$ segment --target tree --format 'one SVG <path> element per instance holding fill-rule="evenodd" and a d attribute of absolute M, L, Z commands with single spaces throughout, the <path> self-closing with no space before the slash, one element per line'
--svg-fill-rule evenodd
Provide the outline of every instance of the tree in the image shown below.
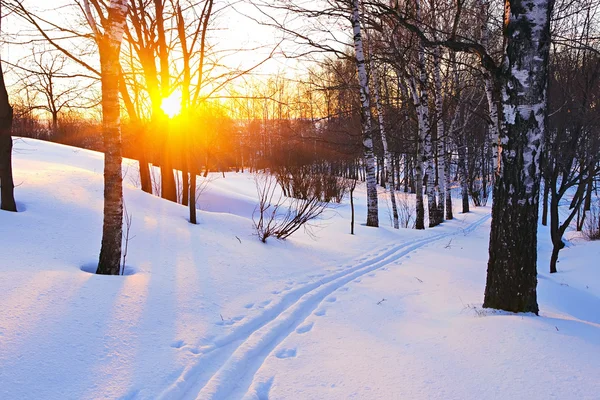
<path fill-rule="evenodd" d="M 501 309 L 509 311 L 538 313 L 537 294 L 537 231 L 539 192 L 541 176 L 539 163 L 544 133 L 546 129 L 548 72 L 550 40 L 550 18 L 554 4 L 554 0 L 506 0 L 506 16 L 504 24 L 505 58 L 500 75 L 502 98 L 503 121 L 500 131 L 500 142 L 502 146 L 500 171 L 494 186 L 488 269 L 483 307 Z"/>
<path fill-rule="evenodd" d="M 378 209 L 377 186 L 375 171 L 375 161 L 373 149 L 372 126 L 372 119 L 369 88 L 361 32 L 361 24 L 359 0 L 353 0 L 352 16 L 351 20 L 353 25 L 355 56 L 359 82 L 361 109 L 361 119 L 364 151 L 366 167 L 367 201 L 367 226 L 378 227 Z"/>
<path fill-rule="evenodd" d="M 100 54 L 102 98 L 103 135 L 105 152 L 104 175 L 104 217 L 101 247 L 97 274 L 116 275 L 120 273 L 122 242 L 123 216 L 122 167 L 119 93 L 120 59 L 120 49 L 126 21 L 127 9 L 126 0 L 111 0 L 107 17 L 101 18 L 104 31 L 102 32 L 96 22 L 90 8 L 90 2 L 95 5 L 96 10 L 100 9 L 97 0 L 84 0 L 85 11 L 88 22 L 93 32 Z"/>
<path fill-rule="evenodd" d="M 1 187 L 0 200 L 0 209 L 13 212 L 17 211 L 16 203 L 14 197 L 14 184 L 12 170 L 12 151 L 13 143 L 11 135 L 11 131 L 13 118 L 13 109 L 10 104 L 4 78 L 4 75 L 1 62 L 0 63 L 0 183 Z M 0 23 L 2 16 L 2 6 L 0 3 Z"/>
<path fill-rule="evenodd" d="M 35 107 L 41 109 L 49 113 L 52 119 L 52 134 L 58 133 L 58 125 L 59 115 L 63 109 L 74 105 L 74 100 L 81 95 L 81 90 L 78 89 L 80 82 L 73 83 L 73 80 L 82 78 L 81 74 L 70 74 L 65 72 L 67 59 L 63 54 L 43 50 L 39 50 L 37 54 L 34 48 L 31 60 L 32 67 L 16 66 L 27 75 L 23 79 L 25 85 L 23 90 L 41 94 L 43 102 Z M 70 79 L 70 83 L 61 85 L 59 81 L 65 81 Z"/>
<path fill-rule="evenodd" d="M 499 66 L 483 45 L 474 40 L 456 39 L 453 34 L 447 39 L 429 40 L 425 34 L 400 7 L 398 2 L 391 6 L 381 3 L 375 5 L 381 15 L 388 16 L 401 27 L 417 35 L 425 47 L 445 46 L 451 50 L 475 54 L 483 67 L 490 71 L 494 79 L 494 88 L 502 102 L 502 120 L 499 127 L 499 143 L 501 147 L 501 161 L 497 178 L 494 186 L 488 268 L 483 307 L 502 309 L 515 312 L 538 312 L 536 289 L 537 285 L 537 236 L 538 198 L 540 183 L 540 156 L 543 137 L 546 129 L 547 107 L 548 66 L 550 39 L 550 18 L 554 4 L 554 0 L 505 0 L 504 39 L 503 63 Z M 457 12 L 457 19 L 460 13 L 460 7 Z"/>

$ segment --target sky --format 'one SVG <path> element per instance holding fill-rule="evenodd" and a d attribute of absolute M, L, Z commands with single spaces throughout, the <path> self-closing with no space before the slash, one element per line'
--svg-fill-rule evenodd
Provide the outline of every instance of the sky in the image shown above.
<path fill-rule="evenodd" d="M 293 55 L 306 50 L 292 40 L 289 34 L 284 34 L 281 30 L 259 23 L 270 20 L 247 0 L 216 0 L 214 7 L 216 12 L 209 30 L 209 43 L 215 47 L 221 55 L 219 63 L 233 69 L 247 70 L 261 64 L 250 74 L 237 79 L 229 88 L 233 88 L 236 93 L 242 93 L 254 85 L 247 83 L 249 79 L 263 82 L 275 74 L 293 78 L 305 73 L 307 66 L 306 59 L 298 59 L 286 56 Z M 68 27 L 78 32 L 91 32 L 79 9 L 67 6 L 75 4 L 75 0 L 25 0 L 25 5 L 47 20 L 61 27 Z M 8 15 L 3 21 L 3 35 L 10 34 L 13 43 L 5 44 L 1 50 L 2 59 L 14 64 L 27 65 L 27 60 L 32 54 L 32 44 L 22 44 L 29 40 L 34 30 L 17 17 Z M 287 27 L 295 29 L 308 29 L 306 22 L 283 11 L 264 9 L 278 21 L 285 21 Z M 24 86 L 14 84 L 19 78 L 17 71 L 6 66 L 6 78 L 10 89 Z M 86 62 L 99 70 L 99 60 L 95 47 L 91 47 Z M 88 90 L 89 83 L 75 81 L 94 102 L 98 95 L 98 88 Z M 69 62 L 69 72 L 87 72 L 82 67 Z M 54 49 L 48 44 L 38 44 L 36 49 L 44 51 Z M 229 96 L 232 91 L 221 91 L 221 96 Z M 64 85 L 74 85 L 73 81 L 62 80 Z M 306 3 L 312 7 L 317 1 L 310 0 Z M 72 48 L 73 44 L 65 44 L 61 43 L 64 47 Z M 333 30 L 343 37 L 347 33 Z"/>
<path fill-rule="evenodd" d="M 272 74 L 283 71 L 288 73 L 300 67 L 297 61 L 282 56 L 281 52 L 293 53 L 297 47 L 287 42 L 281 43 L 284 34 L 274 28 L 260 25 L 256 19 L 266 20 L 253 5 L 246 1 L 216 0 L 215 9 L 221 9 L 213 23 L 210 41 L 221 50 L 236 50 L 235 52 L 227 51 L 226 63 L 230 66 L 246 69 L 261 62 L 276 48 L 273 58 L 262 64 L 257 73 L 264 75 Z M 77 10 L 66 12 L 64 6 L 75 3 L 73 0 L 25 0 L 25 4 L 32 6 L 45 18 L 62 26 L 66 24 L 73 26 L 79 17 Z M 12 62 L 18 61 L 32 54 L 29 45 L 11 46 L 2 47 L 2 57 Z M 8 16 L 7 20 L 3 24 L 3 32 L 19 33 L 17 40 L 23 39 L 23 31 L 29 29 L 13 17 Z M 285 19 L 284 15 L 280 13 L 278 18 Z M 223 10 L 225 4 L 230 4 Z"/>

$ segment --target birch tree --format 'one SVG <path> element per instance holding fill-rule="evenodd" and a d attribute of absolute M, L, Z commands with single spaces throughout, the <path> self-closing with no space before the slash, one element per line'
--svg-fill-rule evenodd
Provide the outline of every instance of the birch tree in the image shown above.
<path fill-rule="evenodd" d="M 505 0 L 503 63 L 499 66 L 483 45 L 473 40 L 441 39 L 437 42 L 428 40 L 426 35 L 400 8 L 397 2 L 391 6 L 381 3 L 377 5 L 383 14 L 391 16 L 396 23 L 418 36 L 426 46 L 431 47 L 442 45 L 454 51 L 470 53 L 478 56 L 482 66 L 489 70 L 500 93 L 502 118 L 499 127 L 499 143 L 502 148 L 499 172 L 494 185 L 489 255 L 486 286 L 483 306 L 517 312 L 538 312 L 536 289 L 537 285 L 537 239 L 538 197 L 541 177 L 540 168 L 540 156 L 544 134 L 546 129 L 548 69 L 550 38 L 550 18 L 555 0 Z"/>
<path fill-rule="evenodd" d="M 381 104 L 381 98 L 378 83 L 379 81 L 378 74 L 372 57 L 370 60 L 371 66 L 371 72 L 373 83 L 374 93 L 380 133 L 384 155 L 384 176 L 386 181 L 385 184 L 389 192 L 392 206 L 393 223 L 394 229 L 399 229 L 399 223 L 398 212 L 395 195 L 395 188 L 392 165 L 392 156 L 389 150 L 388 145 L 383 108 Z"/>
<path fill-rule="evenodd" d="M 517 312 L 538 312 L 536 289 L 537 283 L 537 232 L 539 192 L 541 178 L 539 161 L 546 124 L 547 106 L 548 64 L 550 41 L 550 18 L 555 0 L 506 0 L 505 5 L 504 35 L 505 39 L 504 61 L 500 74 L 502 93 L 503 123 L 500 135 L 502 168 L 494 185 L 491 229 L 486 287 L 483 306 Z"/>
<path fill-rule="evenodd" d="M 104 169 L 104 216 L 101 248 L 97 272 L 98 274 L 115 275 L 120 274 L 120 264 L 122 245 L 123 206 L 121 140 L 119 99 L 120 49 L 126 21 L 127 9 L 126 0 L 111 0 L 106 17 L 101 18 L 103 26 L 98 26 L 90 8 L 90 0 L 84 0 L 84 8 L 87 20 L 93 32 L 99 50 L 101 71 L 103 133 L 105 158 Z"/>
<path fill-rule="evenodd" d="M 359 0 L 353 0 L 352 14 L 353 38 L 355 53 L 356 64 L 359 82 L 361 110 L 361 119 L 366 175 L 367 197 L 367 226 L 378 227 L 378 208 L 377 185 L 375 170 L 375 160 L 373 148 L 372 127 L 372 119 L 369 88 L 361 32 L 361 21 Z"/>

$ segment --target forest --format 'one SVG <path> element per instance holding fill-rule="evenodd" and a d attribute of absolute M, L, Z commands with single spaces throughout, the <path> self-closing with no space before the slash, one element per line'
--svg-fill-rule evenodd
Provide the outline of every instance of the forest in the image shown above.
<path fill-rule="evenodd" d="M 190 241 L 212 240 L 224 252 L 191 263 L 189 269 L 204 265 L 212 271 L 198 280 L 221 274 L 211 262 L 242 265 L 249 259 L 269 257 L 307 257 L 313 245 L 315 257 L 354 257 L 346 275 L 323 273 L 319 284 L 306 286 L 261 317 L 209 345 L 218 348 L 243 340 L 226 361 L 214 374 L 191 383 L 191 377 L 204 374 L 200 361 L 185 366 L 177 384 L 156 391 L 127 393 L 116 391 L 85 392 L 89 398 L 224 398 L 268 398 L 274 378 L 258 381 L 272 352 L 279 360 L 297 356 L 277 347 L 302 327 L 308 305 L 319 307 L 351 280 L 383 266 L 381 259 L 396 260 L 436 239 L 442 252 L 461 252 L 461 238 L 488 228 L 478 242 L 465 241 L 464 247 L 474 250 L 482 280 L 476 290 L 484 299 L 464 306 L 478 315 L 541 315 L 550 296 L 541 287 L 548 279 L 560 286 L 587 288 L 547 309 L 569 307 L 569 320 L 581 321 L 597 335 L 599 295 L 588 292 L 598 273 L 597 246 L 600 232 L 600 2 L 593 0 L 239 0 L 57 0 L 55 5 L 33 0 L 0 0 L 0 165 L 1 209 L 17 216 L 0 219 L 0 239 L 7 247 L 15 231 L 30 236 L 20 215 L 31 213 L 36 167 L 61 191 L 69 173 L 103 155 L 96 188 L 81 177 L 62 201 L 83 189 L 96 214 L 78 228 L 95 232 L 81 236 L 97 240 L 83 258 L 97 257 L 84 269 L 97 275 L 145 276 L 127 268 L 142 265 L 138 253 L 175 250 L 157 265 L 177 264 L 184 253 L 201 254 L 208 244 Z M 351 392 L 280 392 L 272 398 L 349 398 Z M 189 233 L 167 246 L 166 231 L 155 230 L 149 219 Z M 576 284 L 563 277 L 579 264 L 596 267 Z M 408 398 L 443 398 L 443 392 L 401 392 Z M 255 247 L 229 260 L 227 253 L 251 240 Z M 424 256 L 428 263 L 459 267 L 439 255 Z M 225 217 L 220 223 L 218 212 L 244 217 L 244 229 Z M 451 393 L 450 398 L 494 397 L 469 391 Z M 400 392 L 383 392 L 358 398 L 392 398 Z M 377 307 L 393 307 L 388 297 L 377 294 Z M 237 240 L 223 243 L 221 223 Z M 224 327 L 239 323 L 215 311 Z M 584 359 L 589 374 L 600 371 L 600 365 Z M 73 155 L 44 143 L 72 146 Z M 573 265 L 572 256 L 582 248 L 584 260 Z M 387 239 L 394 251 L 376 253 Z M 241 289 L 232 288 L 230 297 L 243 298 Z M 595 391 L 593 383 L 584 381 L 583 390 Z M 583 314 L 572 311 L 571 304 L 580 304 Z M 272 271 L 265 279 L 285 279 Z M 522 397 L 526 391 L 498 393 Z M 78 399 L 84 393 L 76 390 L 68 395 Z M 191 288 L 190 298 L 205 295 Z M 42 146 L 33 156 L 28 146 Z M 275 322 L 283 327 L 262 331 Z M 47 242 L 31 238 L 33 247 Z M 274 260 L 263 263 L 269 272 Z M 597 340 L 588 343 L 598 350 Z"/>

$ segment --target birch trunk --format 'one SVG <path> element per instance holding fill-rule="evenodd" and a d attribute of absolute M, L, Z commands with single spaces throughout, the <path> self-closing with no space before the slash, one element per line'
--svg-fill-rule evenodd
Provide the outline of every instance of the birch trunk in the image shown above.
<path fill-rule="evenodd" d="M 452 154 L 449 148 L 450 144 L 449 145 L 448 133 L 444 139 L 444 152 L 445 160 L 444 164 L 445 172 L 444 170 L 445 184 L 445 214 L 446 220 L 452 220 L 453 218 L 452 202 L 451 181 L 451 166 Z"/>
<path fill-rule="evenodd" d="M 105 157 L 104 174 L 104 215 L 102 241 L 97 274 L 116 275 L 120 273 L 122 238 L 123 208 L 122 183 L 122 167 L 119 93 L 120 49 L 127 10 L 126 0 L 112 0 L 109 9 L 109 15 L 104 34 L 97 34 L 100 57 L 101 69 L 102 103 L 103 129 Z"/>
<path fill-rule="evenodd" d="M 424 222 L 424 209 L 423 186 L 424 144 L 424 139 L 423 130 L 424 132 L 422 109 L 414 75 L 411 75 L 408 79 L 408 83 L 416 110 L 418 123 L 416 156 L 415 163 L 415 175 L 416 210 L 415 229 L 425 229 Z"/>
<path fill-rule="evenodd" d="M 374 93 L 379 126 L 384 154 L 384 167 L 383 176 L 390 194 L 391 204 L 392 204 L 393 222 L 394 229 L 399 229 L 399 221 L 398 212 L 395 195 L 394 179 L 392 165 L 392 157 L 390 151 L 389 153 L 384 117 L 381 102 L 378 84 L 379 81 L 377 72 L 372 57 L 370 62 Z"/>
<path fill-rule="evenodd" d="M 437 195 L 436 224 L 442 223 L 444 216 L 444 204 L 446 199 L 445 156 L 445 148 L 444 143 L 446 135 L 443 117 L 442 91 L 441 70 L 441 62 L 440 47 L 434 48 L 434 72 L 435 102 L 437 126 L 437 136 L 436 140 L 437 148 L 437 169 L 438 175 L 436 191 Z"/>
<path fill-rule="evenodd" d="M 458 170 L 461 182 L 462 209 L 462 213 L 466 213 L 470 212 L 469 200 L 468 187 L 467 150 L 466 145 L 461 137 L 459 137 L 458 156 Z"/>
<path fill-rule="evenodd" d="M 550 44 L 550 18 L 554 0 L 506 0 L 505 5 L 505 57 L 501 73 L 503 121 L 500 134 L 502 168 L 495 182 L 487 277 L 484 302 L 484 307 L 501 309 L 514 312 L 538 312 L 536 289 L 537 283 L 537 227 L 539 207 L 540 170 L 539 166 L 540 152 L 546 127 L 549 48 Z"/>
<path fill-rule="evenodd" d="M 372 119 L 370 105 L 368 80 L 364 56 L 363 43 L 361 35 L 361 30 L 359 0 L 353 0 L 352 20 L 355 55 L 360 89 L 361 117 L 366 175 L 367 197 L 367 226 L 378 227 L 378 212 L 377 181 L 375 173 L 375 161 L 373 148 L 372 129 Z"/>
<path fill-rule="evenodd" d="M 486 97 L 487 98 L 489 115 L 488 128 L 490 135 L 492 150 L 493 179 L 496 178 L 500 171 L 500 159 L 501 147 L 499 141 L 499 134 L 500 130 L 499 126 L 498 99 L 496 95 L 496 90 L 490 71 L 484 70 L 483 74 Z M 481 43 L 484 49 L 488 50 L 489 41 L 488 16 L 488 4 L 483 0 L 479 0 L 480 11 L 481 15 Z"/>
<path fill-rule="evenodd" d="M 423 144 L 423 156 L 422 160 L 424 171 L 427 176 L 425 190 L 428 200 L 429 227 L 436 226 L 436 216 L 437 208 L 434 190 L 435 181 L 433 165 L 433 151 L 429 117 L 429 100 L 427 78 L 426 59 L 424 42 L 419 40 L 418 66 L 419 78 L 418 83 L 420 115 L 419 120 L 419 133 L 420 137 L 419 142 Z M 415 1 L 417 21 L 421 22 L 420 0 Z"/>

